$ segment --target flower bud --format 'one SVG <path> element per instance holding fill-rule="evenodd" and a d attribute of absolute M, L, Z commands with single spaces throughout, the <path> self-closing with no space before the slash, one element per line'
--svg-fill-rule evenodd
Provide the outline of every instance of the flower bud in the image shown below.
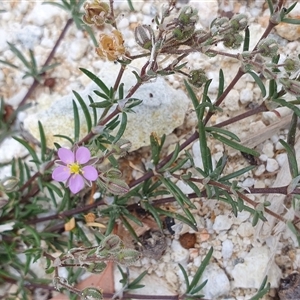
<path fill-rule="evenodd" d="M 86 287 L 88 288 L 83 289 L 81 295 L 81 299 L 86 300 L 100 300 L 104 299 L 102 291 L 96 288 L 90 287 Z"/>
<path fill-rule="evenodd" d="M 111 251 L 114 252 L 119 250 L 124 247 L 124 245 L 121 239 L 116 235 L 112 234 L 104 238 L 101 242 L 101 247 L 102 247 L 107 250 L 111 252 Z"/>
<path fill-rule="evenodd" d="M 220 33 L 218 32 L 227 28 L 229 24 L 229 19 L 226 17 L 220 17 L 222 18 L 218 18 L 213 21 L 210 26 L 211 33 L 214 35 Z"/>
<path fill-rule="evenodd" d="M 297 59 L 287 58 L 284 62 L 284 69 L 288 72 L 297 72 L 300 68 L 300 64 L 299 59 Z"/>
<path fill-rule="evenodd" d="M 278 80 L 283 86 L 286 92 L 297 97 L 300 97 L 300 81 L 296 80 L 294 80 L 287 78 L 282 78 Z"/>
<path fill-rule="evenodd" d="M 233 16 L 229 23 L 230 23 L 231 27 L 233 31 L 237 32 L 241 31 L 245 29 L 248 23 L 247 16 L 244 14 L 238 14 L 234 16 Z"/>
<path fill-rule="evenodd" d="M 243 41 L 243 36 L 239 34 L 235 34 L 230 33 L 226 34 L 223 36 L 224 41 L 223 43 L 225 47 L 229 48 L 236 49 L 240 47 Z"/>
<path fill-rule="evenodd" d="M 152 29 L 149 25 L 140 25 L 135 28 L 134 33 L 135 39 L 138 45 L 145 49 L 149 50 L 153 47 L 152 43 L 154 40 L 154 33 Z"/>
<path fill-rule="evenodd" d="M 13 176 L 9 176 L 11 177 L 7 177 L 2 180 L 1 179 L 0 185 L 2 190 L 6 193 L 10 193 L 18 190 L 19 180 L 19 179 Z"/>
<path fill-rule="evenodd" d="M 123 249 L 119 251 L 116 256 L 116 261 L 120 264 L 127 266 L 134 264 L 139 258 L 140 260 L 141 254 L 137 250 L 131 249 Z"/>
<path fill-rule="evenodd" d="M 100 26 L 104 24 L 109 11 L 109 5 L 106 3 L 104 3 L 99 0 L 94 0 L 92 3 L 86 2 L 84 6 L 85 14 L 83 17 L 83 20 L 86 24 Z"/>
<path fill-rule="evenodd" d="M 274 57 L 276 54 L 277 56 L 278 46 L 277 42 L 273 39 L 265 39 L 261 40 L 257 47 L 261 55 L 265 57 Z"/>
<path fill-rule="evenodd" d="M 175 28 L 172 33 L 173 33 L 174 38 L 178 41 L 183 42 L 191 38 L 194 33 L 195 27 L 193 26 L 188 26 L 185 28 Z"/>
<path fill-rule="evenodd" d="M 182 8 L 180 13 L 178 17 L 178 20 L 182 27 L 182 25 L 186 25 L 195 24 L 198 20 L 198 13 L 197 9 L 195 9 L 189 6 L 186 6 Z"/>
<path fill-rule="evenodd" d="M 189 83 L 197 88 L 199 88 L 204 84 L 206 83 L 208 79 L 206 75 L 204 70 L 202 69 L 196 69 L 198 70 L 194 70 L 190 71 L 188 81 Z"/>

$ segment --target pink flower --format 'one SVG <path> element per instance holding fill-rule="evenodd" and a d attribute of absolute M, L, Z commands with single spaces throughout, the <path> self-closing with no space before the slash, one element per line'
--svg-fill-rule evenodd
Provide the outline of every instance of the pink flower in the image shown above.
<path fill-rule="evenodd" d="M 75 194 L 84 188 L 85 183 L 91 187 L 91 181 L 95 181 L 98 177 L 98 173 L 95 167 L 91 166 L 98 160 L 91 159 L 91 154 L 88 148 L 82 146 L 74 150 L 74 152 L 68 149 L 64 148 L 60 148 L 58 151 L 58 157 L 61 159 L 56 161 L 59 166 L 54 169 L 52 174 L 52 178 L 56 181 L 61 182 L 65 182 L 66 186 L 70 188 L 71 192 Z"/>

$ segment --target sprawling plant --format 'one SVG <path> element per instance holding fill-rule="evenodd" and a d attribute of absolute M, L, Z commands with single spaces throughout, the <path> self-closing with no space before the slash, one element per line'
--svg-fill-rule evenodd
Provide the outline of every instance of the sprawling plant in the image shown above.
<path fill-rule="evenodd" d="M 285 8 L 282 0 L 267 2 L 271 14 L 267 28 L 253 49 L 249 48 L 250 35 L 247 16 L 243 14 L 216 18 L 208 30 L 198 29 L 198 11 L 192 5 L 183 7 L 176 13 L 176 1 L 167 1 L 156 16 L 152 25 L 140 24 L 134 30 L 135 41 L 140 50 L 140 54 L 133 54 L 125 46 L 124 39 L 117 25 L 113 1 L 106 3 L 99 0 L 88 1 L 62 0 L 62 3 L 48 2 L 69 12 L 70 18 L 44 66 L 38 67 L 31 49 L 28 60 L 15 45 L 9 44 L 11 50 L 24 66 L 24 77 L 33 76 L 34 83 L 16 111 L 8 115 L 5 100 L 1 101 L 0 141 L 9 135 L 26 147 L 30 158 L 16 158 L 11 163 L 11 175 L 1 181 L 0 248 L 0 283 L 6 282 L 19 286 L 14 294 L 6 297 L 28 299 L 32 291 L 37 287 L 67 291 L 84 299 L 103 299 L 102 291 L 90 286 L 80 291 L 73 286 L 83 270 L 94 273 L 101 273 L 109 260 L 126 268 L 140 259 L 142 252 L 126 247 L 115 231 L 115 225 L 119 220 L 139 245 L 139 237 L 134 228 L 143 224 L 133 211 L 141 207 L 154 218 L 159 229 L 163 230 L 162 216 L 173 218 L 197 231 L 197 223 L 191 210 L 196 208 L 194 203 L 201 197 L 203 202 L 215 199 L 229 204 L 235 216 L 245 210 L 251 213 L 254 227 L 267 213 L 288 224 L 299 240 L 299 236 L 294 223 L 298 220 L 288 220 L 268 208 L 269 202 L 258 203 L 249 197 L 249 193 L 281 193 L 298 198 L 300 176 L 294 149 L 300 98 L 299 57 L 288 57 L 281 62 L 277 41 L 269 36 L 274 27 L 282 22 L 300 24 L 287 16 L 297 3 Z M 48 65 L 56 49 L 74 19 L 78 30 L 86 30 L 95 43 L 95 53 L 102 59 L 117 63 L 120 67 L 113 86 L 108 86 L 88 69 L 80 68 L 99 88 L 89 96 L 90 108 L 78 93 L 74 91 L 74 137 L 59 136 L 68 140 L 72 145 L 71 150 L 57 144 L 48 149 L 43 127 L 48 125 L 39 122 L 40 141 L 35 145 L 18 135 L 14 125 L 15 117 L 19 110 L 26 109 L 25 103 L 35 87 L 40 83 L 43 74 L 53 68 L 60 68 L 56 64 Z M 178 75 L 192 103 L 197 120 L 196 129 L 184 142 L 176 144 L 174 151 L 166 156 L 164 150 L 165 136 L 158 137 L 154 132 L 149 138 L 151 147 L 151 161 L 145 173 L 139 178 L 130 182 L 125 182 L 119 163 L 119 157 L 125 157 L 131 146 L 131 142 L 122 138 L 127 124 L 127 117 L 143 100 L 134 97 L 135 92 L 144 84 L 160 76 L 166 77 L 172 74 Z M 291 109 L 293 115 L 287 141 L 280 140 L 288 156 L 292 180 L 289 185 L 278 188 L 243 189 L 238 184 L 238 177 L 256 168 L 251 165 L 230 173 L 225 173 L 229 159 L 225 154 L 214 165 L 209 140 L 216 140 L 252 158 L 260 154 L 255 150 L 241 145 L 239 138 L 224 127 L 253 115 L 285 106 Z M 214 113 L 222 113 L 221 104 L 235 85 L 245 74 L 250 74 L 260 89 L 262 101 L 260 105 L 214 126 L 209 123 Z M 189 55 L 196 52 L 208 58 L 216 56 L 234 58 L 240 66 L 232 81 L 226 85 L 223 70 L 219 71 L 218 93 L 213 99 L 209 92 L 212 81 L 203 68 L 187 69 Z M 199 280 L 212 254 L 211 248 L 191 282 L 185 269 L 180 265 L 186 284 L 186 294 L 177 297 L 187 299 L 199 299 L 201 290 L 206 283 L 199 284 Z M 145 63 L 139 71 L 134 71 L 136 82 L 125 95 L 122 80 L 125 71 L 135 59 L 145 58 Z M 120 268 L 125 286 L 120 294 L 130 298 L 129 290 L 140 287 L 139 282 L 147 273 L 143 273 L 133 282 L 129 284 L 128 275 Z M 53 280 L 38 278 L 31 268 L 32 263 L 45 260 L 46 273 L 53 273 Z M 196 166 L 187 147 L 198 140 L 203 166 Z M 81 122 L 78 112 L 79 106 L 84 113 L 88 134 L 79 139 Z M 187 195 L 175 184 L 176 180 L 183 180 L 194 192 Z M 258 299 L 268 292 L 269 286 L 265 280 L 256 296 L 251 299 Z M 63 279 L 58 270 L 62 267 L 67 268 L 69 277 Z M 166 203 L 177 203 L 177 212 L 166 209 Z M 188 163 L 193 168 L 193 172 L 181 172 Z M 14 68 L 19 68 L 13 63 L 0 61 Z M 93 244 L 86 235 L 92 233 L 94 239 Z M 292 95 L 293 100 L 287 100 L 286 94 Z M 220 50 L 219 43 L 229 50 Z M 58 258 L 52 254 L 58 252 L 62 253 Z M 84 199 L 88 199 L 88 204 L 82 205 Z M 67 234 L 60 235 L 67 227 Z M 129 0 L 130 9 L 135 9 Z"/>

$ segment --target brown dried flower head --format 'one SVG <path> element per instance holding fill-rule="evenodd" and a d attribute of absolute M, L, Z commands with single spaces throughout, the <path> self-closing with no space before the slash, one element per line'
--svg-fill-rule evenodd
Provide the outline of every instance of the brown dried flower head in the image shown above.
<path fill-rule="evenodd" d="M 85 14 L 83 17 L 83 20 L 86 24 L 100 26 L 104 24 L 107 16 L 109 12 L 109 5 L 106 3 L 104 3 L 99 0 L 94 0 L 92 3 L 86 2 L 84 6 Z"/>
<path fill-rule="evenodd" d="M 113 35 L 101 34 L 100 33 L 99 40 L 99 47 L 96 48 L 96 53 L 102 58 L 108 59 L 109 61 L 113 61 L 117 59 L 125 53 L 125 48 L 123 44 L 124 42 L 122 35 L 119 31 L 115 30 L 112 31 Z"/>

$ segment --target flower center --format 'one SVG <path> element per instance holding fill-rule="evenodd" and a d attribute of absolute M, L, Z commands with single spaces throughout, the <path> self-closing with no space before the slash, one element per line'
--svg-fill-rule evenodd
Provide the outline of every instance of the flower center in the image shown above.
<path fill-rule="evenodd" d="M 82 173 L 81 168 L 81 166 L 77 163 L 71 163 L 73 164 L 69 164 L 68 167 L 71 174 L 78 174 Z"/>

